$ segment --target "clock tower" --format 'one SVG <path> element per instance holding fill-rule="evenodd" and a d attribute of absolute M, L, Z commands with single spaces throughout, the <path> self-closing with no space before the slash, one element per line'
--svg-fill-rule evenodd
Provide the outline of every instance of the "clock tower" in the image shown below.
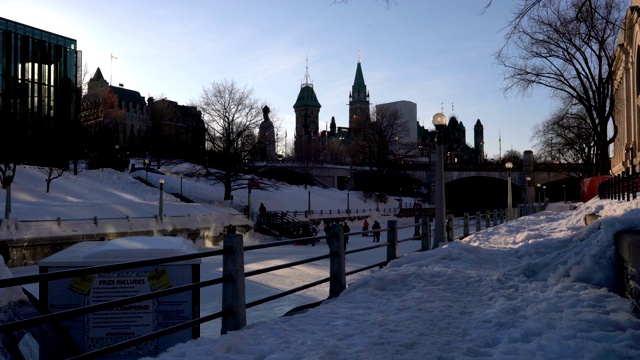
<path fill-rule="evenodd" d="M 367 90 L 363 75 L 361 63 L 359 58 L 357 65 L 355 77 L 351 92 L 349 96 L 349 131 L 352 136 L 358 133 L 358 127 L 366 126 L 370 121 L 370 115 L 369 111 L 370 105 L 369 98 L 369 94 Z"/>
<path fill-rule="evenodd" d="M 296 122 L 294 146 L 295 156 L 298 160 L 309 161 L 313 161 L 314 155 L 314 147 L 318 139 L 319 125 L 319 113 L 321 105 L 318 101 L 311 82 L 308 69 L 308 59 L 304 78 L 297 100 L 293 106 L 296 118 Z M 316 158 L 320 155 L 316 152 Z"/>

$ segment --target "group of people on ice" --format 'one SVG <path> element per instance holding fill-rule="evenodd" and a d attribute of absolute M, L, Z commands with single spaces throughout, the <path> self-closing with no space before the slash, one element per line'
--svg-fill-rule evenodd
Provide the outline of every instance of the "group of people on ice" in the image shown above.
<path fill-rule="evenodd" d="M 380 240 L 380 231 L 375 231 L 381 229 L 380 223 L 376 220 L 375 220 L 373 225 L 372 226 L 372 230 L 371 234 L 373 238 L 373 242 L 379 242 Z M 366 237 L 369 236 L 368 229 L 369 231 L 369 224 L 367 220 L 365 218 L 362 230 L 366 232 L 361 235 Z"/>

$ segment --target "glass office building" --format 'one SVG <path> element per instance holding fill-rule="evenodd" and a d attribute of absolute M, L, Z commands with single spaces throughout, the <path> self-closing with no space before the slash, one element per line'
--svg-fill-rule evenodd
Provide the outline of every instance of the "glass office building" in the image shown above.
<path fill-rule="evenodd" d="M 33 147 L 45 146 L 44 137 L 50 136 L 60 129 L 66 127 L 77 119 L 79 109 L 78 88 L 81 77 L 78 73 L 81 68 L 81 61 L 75 40 L 0 17 L 0 129 L 11 129 L 19 133 L 11 134 L 29 145 L 28 150 L 34 151 Z"/>

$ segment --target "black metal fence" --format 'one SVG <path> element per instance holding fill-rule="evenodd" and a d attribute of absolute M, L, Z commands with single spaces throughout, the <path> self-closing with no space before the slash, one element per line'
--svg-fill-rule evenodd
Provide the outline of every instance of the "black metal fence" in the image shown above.
<path fill-rule="evenodd" d="M 598 194 L 601 199 L 618 200 L 624 200 L 629 201 L 632 199 L 636 200 L 640 178 L 634 166 L 620 174 L 614 176 L 600 183 L 598 187 Z"/>

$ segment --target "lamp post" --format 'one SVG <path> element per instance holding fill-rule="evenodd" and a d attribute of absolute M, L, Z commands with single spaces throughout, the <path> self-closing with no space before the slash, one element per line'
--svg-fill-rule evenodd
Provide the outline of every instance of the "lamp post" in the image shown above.
<path fill-rule="evenodd" d="M 160 220 L 162 221 L 163 215 L 163 191 L 164 179 L 160 179 L 159 182 L 159 210 L 158 212 Z"/>
<path fill-rule="evenodd" d="M 513 220 L 512 219 L 512 195 L 511 186 L 512 188 L 511 179 L 511 169 L 513 168 L 513 164 L 511 162 L 507 162 L 505 165 L 506 169 L 507 167 L 508 175 L 508 184 L 507 205 L 507 221 Z"/>
<path fill-rule="evenodd" d="M 540 205 L 541 189 L 541 184 L 538 183 L 537 185 L 538 199 L 537 207 L 536 208 L 538 212 L 540 209 Z"/>
<path fill-rule="evenodd" d="M 542 195 L 542 199 L 543 203 L 546 202 L 546 185 L 543 185 L 542 188 L 543 188 Z"/>
<path fill-rule="evenodd" d="M 9 168 L 5 173 L 5 179 L 2 179 L 5 181 L 6 185 L 6 191 L 5 212 L 5 219 L 9 219 L 11 211 L 11 182 L 12 184 L 13 171 Z"/>
<path fill-rule="evenodd" d="M 566 188 L 565 184 L 562 185 L 563 189 L 563 203 L 566 203 L 567 202 L 566 195 Z"/>
<path fill-rule="evenodd" d="M 435 186 L 435 206 L 434 213 L 435 217 L 434 242 L 434 247 L 438 247 L 440 243 L 445 241 L 445 212 L 445 194 L 444 181 L 443 146 L 442 131 L 446 125 L 447 119 L 445 115 L 441 113 L 436 113 L 432 118 L 432 122 L 436 129 L 436 163 Z"/>
<path fill-rule="evenodd" d="M 147 158 L 144 159 L 145 171 L 145 182 L 149 183 L 148 182 L 148 173 L 149 163 L 149 159 Z"/>
<path fill-rule="evenodd" d="M 183 177 L 184 176 L 181 172 L 179 175 L 180 179 L 180 194 L 181 198 L 183 194 L 183 185 L 182 187 Z"/>
<path fill-rule="evenodd" d="M 347 214 L 350 214 L 350 196 L 349 185 L 350 177 L 347 177 L 347 182 L 345 185 L 345 187 L 347 191 Z"/>
<path fill-rule="evenodd" d="M 526 179 L 527 183 L 526 192 L 525 197 L 526 195 L 526 202 L 529 207 L 530 207 L 529 212 L 530 214 L 532 211 L 532 205 L 533 199 L 532 201 L 530 192 L 529 188 L 530 188 L 531 177 L 527 176 Z"/>

